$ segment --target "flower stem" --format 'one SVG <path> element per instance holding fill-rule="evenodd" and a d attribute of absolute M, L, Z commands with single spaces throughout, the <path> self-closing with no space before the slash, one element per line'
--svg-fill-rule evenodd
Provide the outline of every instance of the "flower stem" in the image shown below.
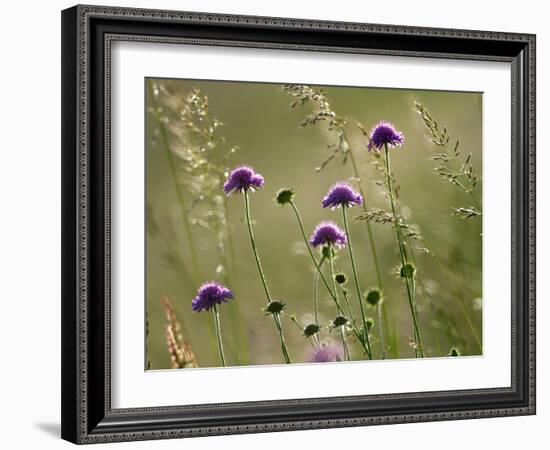
<path fill-rule="evenodd" d="M 335 295 L 335 293 L 331 288 L 325 276 L 321 270 L 320 266 L 317 262 L 310 245 L 308 241 L 300 214 L 296 206 L 293 201 L 289 201 L 290 204 L 296 216 L 301 232 L 305 245 L 317 271 L 319 274 L 326 288 L 329 292 L 332 298 L 337 302 Z"/>
<path fill-rule="evenodd" d="M 341 335 L 344 352 L 344 356 L 346 361 L 350 361 L 351 359 L 346 337 L 345 326 L 341 326 Z"/>
<path fill-rule="evenodd" d="M 369 335 L 367 326 L 366 319 L 358 277 L 353 250 L 351 238 L 349 231 L 348 221 L 346 211 L 346 206 L 342 204 L 342 211 L 345 231 L 347 236 L 348 245 L 348 249 L 350 257 L 355 286 L 356 288 L 361 315 L 361 317 L 363 324 L 364 338 L 367 349 L 367 355 L 369 359 L 372 359 L 372 353 L 369 339 Z"/>
<path fill-rule="evenodd" d="M 378 287 L 381 290 L 383 290 L 381 272 L 374 239 L 372 229 L 369 221 L 365 221 L 366 226 L 374 264 L 376 275 Z M 353 152 L 350 147 L 350 149 L 348 153 L 352 164 L 354 175 L 358 180 L 358 185 L 360 193 L 363 199 L 362 207 L 364 212 L 367 212 L 366 200 L 366 196 L 362 185 L 361 180 L 356 162 L 354 156 Z"/>
<path fill-rule="evenodd" d="M 400 225 L 396 212 L 393 191 L 393 187 L 390 164 L 390 159 L 387 144 L 385 144 L 386 174 L 388 188 L 394 223 L 399 250 L 402 268 L 403 272 L 405 270 L 407 262 L 401 234 Z M 410 287 L 410 281 L 407 273 L 404 273 L 407 293 L 413 323 L 415 342 L 415 354 L 418 346 L 418 350 L 421 357 L 424 357 L 423 348 L 418 326 L 414 300 L 414 287 Z"/>
<path fill-rule="evenodd" d="M 344 299 L 349 317 L 354 325 L 355 326 L 356 326 L 355 319 L 352 312 L 349 301 L 346 289 L 342 287 L 341 288 L 342 294 Z"/>
<path fill-rule="evenodd" d="M 332 289 L 334 293 L 335 294 L 334 299 L 337 309 L 337 314 L 340 314 L 345 315 L 345 313 L 339 302 L 336 287 L 334 275 L 334 261 L 332 248 L 330 244 L 328 245 L 329 253 L 329 259 L 330 273 L 331 279 Z"/>
<path fill-rule="evenodd" d="M 422 296 L 424 307 L 430 317 L 433 315 L 432 302 L 425 290 L 424 285 L 421 278 L 418 275 L 417 279 L 419 291 L 421 296 Z M 434 325 L 432 320 L 429 325 L 431 332 L 433 341 L 434 340 L 436 346 L 438 357 L 443 355 L 440 342 L 439 334 L 437 330 Z M 411 252 L 410 252 L 413 263 L 416 265 L 416 258 L 415 253 L 409 241 L 409 247 L 411 247 Z"/>
<path fill-rule="evenodd" d="M 318 326 L 319 323 L 318 308 L 318 287 L 319 271 L 316 270 L 314 276 L 313 289 L 314 311 L 315 322 Z M 325 256 L 322 256 L 318 264 L 320 268 L 321 268 L 325 260 Z"/>
<path fill-rule="evenodd" d="M 225 367 L 226 365 L 224 353 L 222 340 L 221 333 L 221 328 L 219 314 L 216 304 L 215 306 L 215 303 L 213 308 L 215 324 L 217 341 L 218 345 L 219 354 L 222 366 Z"/>
<path fill-rule="evenodd" d="M 383 288 L 381 272 L 371 225 L 369 221 L 365 221 L 370 246 L 375 270 L 378 288 L 383 293 Z M 385 359 L 386 355 L 385 333 L 389 332 L 387 324 L 388 320 L 384 304 L 383 303 L 377 307 L 378 311 L 378 318 L 382 351 L 382 359 Z M 366 195 L 364 191 L 356 162 L 353 151 L 349 145 L 349 142 L 346 137 L 348 144 L 349 151 L 348 152 L 355 177 L 358 181 L 359 192 L 363 199 L 362 208 L 365 214 L 368 210 L 367 208 Z"/>
<path fill-rule="evenodd" d="M 377 318 L 380 329 L 380 336 L 381 342 L 380 340 L 381 348 L 381 357 L 382 359 L 386 359 L 386 346 L 384 338 L 384 332 L 382 328 L 381 328 L 384 320 L 382 311 L 383 303 L 381 305 L 380 302 L 376 305 Z"/>
<path fill-rule="evenodd" d="M 253 252 L 263 288 L 265 292 L 268 304 L 272 302 L 271 295 L 269 291 L 257 249 L 256 243 L 254 238 L 251 220 L 249 200 L 247 191 L 244 192 L 245 213 L 249 235 L 251 242 Z M 286 363 L 290 365 L 291 360 L 285 343 L 282 326 L 278 314 L 272 314 L 280 339 L 282 352 Z"/>
<path fill-rule="evenodd" d="M 308 241 L 300 214 L 296 206 L 293 201 L 289 201 L 290 204 L 296 216 L 301 232 L 304 242 L 317 271 L 321 278 L 325 286 L 331 297 L 335 303 L 339 311 L 343 311 L 339 303 L 336 293 L 336 289 L 331 288 L 325 276 L 321 270 L 320 265 L 316 260 Z M 369 356 L 371 354 L 370 349 L 370 345 L 367 343 L 365 341 L 357 329 L 352 330 Z"/>

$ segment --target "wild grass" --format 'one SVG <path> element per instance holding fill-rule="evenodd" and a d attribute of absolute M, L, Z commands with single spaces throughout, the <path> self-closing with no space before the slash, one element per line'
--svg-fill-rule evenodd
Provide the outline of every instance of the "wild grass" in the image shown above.
<path fill-rule="evenodd" d="M 403 117 L 386 108 L 384 114 L 368 113 L 369 119 L 356 120 L 357 108 L 345 115 L 345 103 L 332 101 L 329 90 L 305 85 L 263 86 L 274 89 L 270 106 L 280 112 L 256 109 L 257 98 L 246 96 L 246 88 L 239 84 L 211 85 L 207 82 L 181 83 L 176 80 L 148 80 L 148 150 L 155 171 L 148 175 L 147 208 L 148 249 L 152 251 L 148 269 L 149 291 L 160 293 L 164 319 L 164 350 L 158 344 L 155 312 L 148 305 L 148 350 L 153 368 L 162 367 L 162 353 L 169 368 L 182 368 L 270 363 L 321 362 L 480 354 L 481 349 L 481 293 L 478 281 L 463 285 L 481 266 L 475 249 L 480 247 L 479 226 L 472 222 L 482 214 L 479 200 L 481 181 L 474 151 L 463 155 L 459 138 L 453 139 L 421 102 L 409 102 L 410 112 L 415 112 L 427 133 L 433 177 L 457 188 L 457 194 L 437 193 L 438 202 L 427 200 L 420 212 L 418 207 L 426 171 L 418 181 L 400 160 L 411 153 L 424 160 L 423 136 L 413 127 L 405 127 L 406 140 L 400 141 L 397 121 Z M 316 145 L 309 145 L 300 158 L 300 176 L 290 175 L 297 166 L 292 157 L 275 158 L 267 165 L 260 156 L 263 149 L 247 150 L 227 144 L 236 137 L 249 144 L 256 131 L 234 113 L 240 109 L 264 116 L 263 132 L 277 129 L 277 135 L 258 135 L 257 144 L 264 139 L 281 140 L 282 147 L 300 138 L 293 123 Z M 396 122 L 394 138 L 376 135 L 385 119 Z M 440 235 L 450 224 L 440 212 L 463 219 Z M 168 194 L 173 206 L 170 221 L 166 220 Z M 456 233 L 473 248 L 467 251 L 452 233 Z M 162 280 L 177 278 L 179 287 Z M 280 179 L 286 179 L 289 187 L 281 188 Z M 216 118 L 221 112 L 228 127 Z M 160 265 L 153 255 L 163 255 Z M 220 105 L 212 112 L 211 101 Z M 275 202 L 265 198 L 275 193 Z M 319 229 L 329 222 L 328 231 Z"/>

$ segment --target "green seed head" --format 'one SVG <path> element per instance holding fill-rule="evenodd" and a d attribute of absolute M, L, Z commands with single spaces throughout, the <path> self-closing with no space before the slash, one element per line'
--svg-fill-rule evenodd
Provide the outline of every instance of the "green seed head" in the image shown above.
<path fill-rule="evenodd" d="M 292 202 L 294 198 L 295 194 L 294 190 L 289 188 L 283 188 L 278 191 L 275 198 L 276 202 L 280 205 L 284 205 Z"/>
<path fill-rule="evenodd" d="M 347 278 L 345 274 L 343 273 L 339 273 L 335 275 L 335 280 L 338 284 L 342 285 L 346 283 L 347 282 Z"/>
<path fill-rule="evenodd" d="M 320 328 L 317 324 L 310 324 L 305 327 L 303 332 L 304 336 L 309 337 L 313 336 L 314 335 L 319 332 Z"/>
<path fill-rule="evenodd" d="M 457 347 L 452 347 L 448 355 L 448 356 L 455 357 L 460 356 L 462 355 L 460 351 Z"/>
<path fill-rule="evenodd" d="M 382 294 L 380 290 L 375 288 L 372 288 L 366 295 L 366 301 L 371 305 L 377 305 L 382 299 Z"/>
<path fill-rule="evenodd" d="M 407 263 L 401 268 L 400 272 L 400 276 L 403 278 L 408 278 L 410 279 L 414 277 L 416 270 L 415 266 L 409 263 Z"/>
<path fill-rule="evenodd" d="M 281 302 L 277 301 L 271 301 L 266 307 L 264 310 L 268 315 L 271 314 L 278 314 L 282 312 L 285 308 L 285 304 Z"/>
<path fill-rule="evenodd" d="M 333 320 L 332 325 L 335 328 L 343 326 L 347 324 L 348 320 L 345 316 L 338 316 Z"/>

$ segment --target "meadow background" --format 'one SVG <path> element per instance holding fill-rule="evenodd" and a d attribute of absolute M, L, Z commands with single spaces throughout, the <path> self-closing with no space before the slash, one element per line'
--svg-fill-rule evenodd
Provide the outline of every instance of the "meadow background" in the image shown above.
<path fill-rule="evenodd" d="M 244 220 L 241 195 L 227 200 L 227 216 L 234 250 L 227 262 L 220 261 L 216 232 L 192 222 L 191 232 L 198 256 L 198 272 L 193 273 L 176 185 L 184 202 L 200 211 L 202 199 L 187 188 L 184 161 L 175 157 L 176 178 L 166 153 L 166 141 L 173 152 L 180 138 L 167 131 L 165 140 L 163 134 L 177 118 L 170 114 L 171 98 L 182 99 L 197 87 L 208 99 L 208 120 L 221 120 L 215 135 L 225 139 L 215 143 L 220 156 L 231 152 L 226 164 L 230 169 L 240 164 L 250 165 L 265 178 L 265 187 L 250 196 L 256 240 L 273 297 L 287 304 L 287 311 L 306 324 L 313 321 L 312 295 L 314 270 L 300 235 L 298 225 L 290 209 L 279 207 L 273 200 L 278 188 L 293 187 L 308 235 L 320 220 L 333 220 L 341 224 L 341 214 L 321 208 L 320 202 L 331 184 L 342 179 L 355 183 L 349 160 L 344 164 L 340 154 L 318 173 L 315 169 L 331 154 L 326 145 L 335 143 L 336 137 L 324 123 L 300 129 L 299 124 L 313 109 L 308 104 L 291 109 L 292 98 L 282 92 L 281 84 L 146 79 L 146 262 L 146 297 L 147 325 L 146 366 L 151 369 L 171 368 L 166 342 L 166 318 L 160 299 L 167 296 L 182 327 L 181 331 L 200 367 L 219 366 L 211 313 L 192 313 L 191 303 L 201 282 L 229 277 L 236 299 L 220 308 L 226 355 L 230 365 L 280 364 L 280 348 L 271 320 L 260 310 L 266 305 Z M 472 205 L 472 200 L 461 190 L 433 173 L 437 163 L 430 159 L 439 149 L 426 138 L 426 128 L 414 108 L 414 101 L 422 103 L 454 139 L 460 138 L 460 151 L 471 153 L 474 169 L 481 175 L 482 143 L 482 94 L 475 93 L 323 86 L 333 110 L 349 120 L 349 142 L 356 158 L 369 207 L 391 209 L 377 182 L 383 181 L 373 166 L 362 132 L 352 124 L 359 122 L 369 129 L 381 120 L 391 121 L 405 136 L 405 146 L 391 150 L 393 172 L 400 187 L 401 215 L 417 226 L 424 239 L 416 246 L 431 248 L 432 254 L 417 253 L 417 303 L 426 356 L 446 356 L 454 345 L 466 356 L 482 353 L 478 341 L 482 339 L 482 219 L 464 219 L 451 215 L 453 208 Z M 372 224 L 383 278 L 385 306 L 398 342 L 393 357 L 412 358 L 412 324 L 402 280 L 395 275 L 399 262 L 394 230 L 388 225 Z M 365 290 L 377 284 L 364 222 L 351 221 L 351 232 L 362 286 Z M 308 362 L 312 348 L 297 328 L 286 319 L 285 336 L 294 362 Z M 334 304 L 320 283 L 320 320 L 323 325 L 335 317 Z M 343 252 L 336 265 L 351 276 L 347 254 Z M 154 87 L 162 86 L 166 93 L 153 98 Z M 349 211 L 351 218 L 361 213 L 360 208 Z M 376 319 L 374 308 L 368 308 L 367 315 Z M 481 204 L 481 182 L 475 192 Z"/>

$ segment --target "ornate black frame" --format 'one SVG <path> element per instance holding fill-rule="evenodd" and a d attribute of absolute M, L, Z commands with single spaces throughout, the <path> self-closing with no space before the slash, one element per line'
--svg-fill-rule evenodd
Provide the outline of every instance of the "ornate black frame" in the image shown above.
<path fill-rule="evenodd" d="M 76 443 L 90 443 L 237 433 L 242 433 L 535 414 L 535 35 L 318 21 L 90 6 L 76 6 L 62 12 L 62 437 Z M 110 397 L 110 45 L 113 40 L 138 40 L 162 43 L 184 42 L 198 44 L 446 58 L 506 61 L 512 64 L 512 340 L 512 386 L 505 388 L 407 394 L 324 398 L 225 404 L 126 409 L 111 409 Z"/>

